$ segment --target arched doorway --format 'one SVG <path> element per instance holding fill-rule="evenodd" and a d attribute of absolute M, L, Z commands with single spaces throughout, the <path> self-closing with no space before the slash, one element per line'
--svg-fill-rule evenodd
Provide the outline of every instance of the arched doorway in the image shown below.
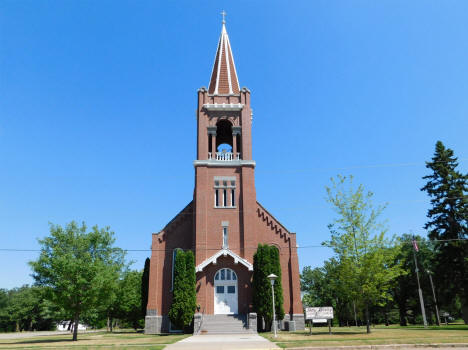
<path fill-rule="evenodd" d="M 238 281 L 236 273 L 232 270 L 228 268 L 222 268 L 215 273 L 214 284 L 214 314 L 238 314 Z"/>

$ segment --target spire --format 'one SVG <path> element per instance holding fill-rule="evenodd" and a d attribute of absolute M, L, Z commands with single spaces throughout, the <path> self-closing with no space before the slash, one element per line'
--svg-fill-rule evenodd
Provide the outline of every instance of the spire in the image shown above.
<path fill-rule="evenodd" d="M 221 35 L 219 40 L 209 86 L 208 93 L 211 94 L 239 94 L 240 91 L 238 79 L 235 66 L 228 35 L 226 30 L 224 17 L 226 12 L 222 11 L 223 18 Z"/>

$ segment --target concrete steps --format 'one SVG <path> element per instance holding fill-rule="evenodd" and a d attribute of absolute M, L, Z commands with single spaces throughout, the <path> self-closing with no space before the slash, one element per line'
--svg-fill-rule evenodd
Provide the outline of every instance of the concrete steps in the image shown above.
<path fill-rule="evenodd" d="M 249 334 L 256 333 L 248 329 L 247 320 L 247 315 L 204 315 L 201 327 L 200 334 Z"/>

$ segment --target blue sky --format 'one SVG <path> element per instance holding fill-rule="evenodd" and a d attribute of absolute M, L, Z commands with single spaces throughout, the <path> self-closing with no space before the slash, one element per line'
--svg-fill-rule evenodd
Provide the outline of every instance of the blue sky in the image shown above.
<path fill-rule="evenodd" d="M 330 176 L 354 174 L 356 181 L 375 193 L 375 203 L 390 203 L 382 218 L 388 220 L 389 233 L 400 234 L 411 230 L 422 235 L 429 200 L 420 190 L 426 170 L 423 163 L 433 155 L 435 141 L 442 140 L 460 159 L 460 171 L 468 171 L 468 21 L 468 1 L 382 1 L 163 1 L 33 1 L 6 0 L 0 1 L 0 248 L 39 249 L 37 238 L 48 235 L 48 223 L 64 224 L 72 220 L 112 227 L 116 234 L 118 246 L 128 249 L 148 249 L 152 232 L 157 232 L 192 199 L 194 179 L 193 161 L 196 153 L 196 89 L 207 85 L 221 28 L 221 9 L 227 11 L 227 24 L 241 86 L 246 86 L 252 91 L 253 123 L 253 152 L 256 163 L 257 199 L 296 235 L 300 246 L 316 245 L 329 238 L 328 226 L 334 215 L 324 198 Z M 0 289 L 32 282 L 27 261 L 37 258 L 36 252 L 0 252 Z M 326 248 L 302 248 L 299 252 L 300 265 L 320 266 L 332 253 Z M 132 252 L 127 255 L 139 269 L 148 253 Z"/>

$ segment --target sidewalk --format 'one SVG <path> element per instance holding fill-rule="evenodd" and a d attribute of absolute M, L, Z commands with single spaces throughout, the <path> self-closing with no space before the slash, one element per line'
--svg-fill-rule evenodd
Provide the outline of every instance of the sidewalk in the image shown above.
<path fill-rule="evenodd" d="M 275 344 L 264 338 L 256 334 L 218 334 L 216 335 L 197 335 L 189 337 L 178 342 L 167 346 L 165 350 L 212 350 L 234 350 L 241 349 L 245 350 L 250 349 L 250 350 L 261 349 L 280 349 Z"/>
<path fill-rule="evenodd" d="M 468 349 L 468 343 L 452 343 L 448 344 L 398 344 L 376 345 L 370 345 L 348 346 L 335 346 L 325 347 L 321 346 L 317 347 L 303 347 L 287 348 L 290 350 L 400 350 L 411 349 L 426 350 L 430 349 L 447 350 L 457 350 L 461 349 L 465 350 Z"/>

